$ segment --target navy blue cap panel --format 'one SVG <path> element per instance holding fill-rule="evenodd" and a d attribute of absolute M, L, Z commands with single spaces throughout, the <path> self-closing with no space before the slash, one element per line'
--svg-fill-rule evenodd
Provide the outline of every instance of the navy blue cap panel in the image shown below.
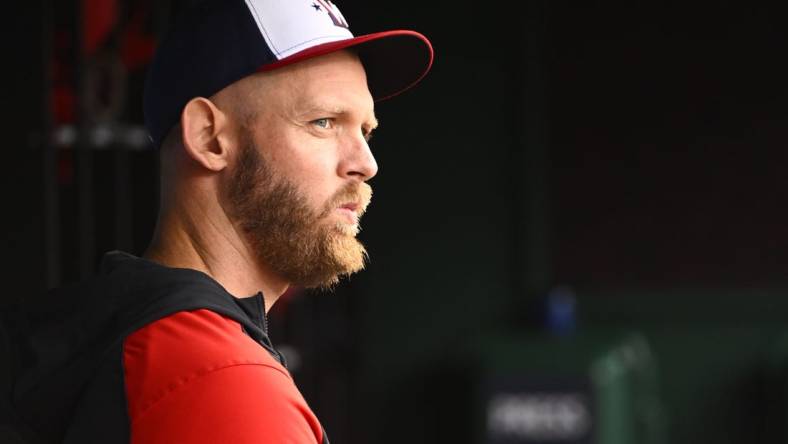
<path fill-rule="evenodd" d="M 260 66 L 277 60 L 266 44 L 246 5 L 243 0 L 232 0 L 219 2 L 204 2 L 192 6 L 182 12 L 167 37 L 160 46 L 148 73 L 144 98 L 145 121 L 154 144 L 158 147 L 171 128 L 178 123 L 184 105 L 195 96 L 209 97 L 229 85 L 257 71 Z"/>

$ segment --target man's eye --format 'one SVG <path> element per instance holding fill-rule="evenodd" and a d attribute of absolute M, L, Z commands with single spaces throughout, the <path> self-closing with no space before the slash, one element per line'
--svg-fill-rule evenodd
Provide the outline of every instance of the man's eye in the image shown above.
<path fill-rule="evenodd" d="M 330 129 L 332 125 L 332 122 L 330 118 L 320 118 L 322 119 L 317 119 L 311 122 L 315 125 L 321 128 L 326 129 Z"/>

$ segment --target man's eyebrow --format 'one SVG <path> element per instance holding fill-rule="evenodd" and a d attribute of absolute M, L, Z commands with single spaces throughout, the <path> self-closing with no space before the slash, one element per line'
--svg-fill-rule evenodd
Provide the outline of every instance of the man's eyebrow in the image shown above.
<path fill-rule="evenodd" d="M 313 102 L 303 104 L 300 108 L 301 110 L 301 114 L 305 114 L 315 112 L 326 112 L 340 114 L 347 112 L 345 108 L 339 105 L 335 105 L 325 104 Z"/>
<path fill-rule="evenodd" d="M 343 115 L 350 114 L 350 112 L 347 108 L 340 105 L 321 104 L 321 103 L 312 102 L 304 105 L 299 113 L 301 115 L 324 112 L 332 114 Z M 370 132 L 379 126 L 379 121 L 373 113 L 372 115 L 365 124 L 368 124 Z"/>

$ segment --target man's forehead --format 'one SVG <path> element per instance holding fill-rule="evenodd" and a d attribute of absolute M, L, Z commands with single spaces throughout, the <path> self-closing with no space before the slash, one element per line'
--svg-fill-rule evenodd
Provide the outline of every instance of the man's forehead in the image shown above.
<path fill-rule="evenodd" d="M 354 114 L 367 121 L 377 122 L 374 111 L 374 101 L 367 85 L 364 69 L 356 55 L 348 52 L 340 52 L 309 60 L 278 70 L 256 73 L 241 80 L 227 88 L 229 99 L 235 102 L 234 107 L 253 108 L 255 112 L 264 111 L 276 113 L 285 112 L 300 115 L 315 111 L 337 114 Z"/>
<path fill-rule="evenodd" d="M 362 76 L 366 79 L 366 71 L 358 55 L 350 50 L 342 50 L 300 61 L 287 66 L 267 71 L 260 72 L 265 76 L 268 76 L 285 81 L 301 82 L 307 80 L 327 80 L 333 78 L 344 78 L 350 76 Z"/>

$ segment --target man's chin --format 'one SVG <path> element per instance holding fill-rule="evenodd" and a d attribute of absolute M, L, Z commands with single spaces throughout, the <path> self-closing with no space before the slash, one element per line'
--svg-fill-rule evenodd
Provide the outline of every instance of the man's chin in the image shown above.
<path fill-rule="evenodd" d="M 342 278 L 353 274 L 364 269 L 366 264 L 367 256 L 365 248 L 355 237 L 356 229 L 352 229 L 348 223 L 344 228 L 338 227 L 324 239 L 325 243 L 323 249 L 322 258 L 314 257 L 301 263 L 300 267 L 293 271 L 293 277 L 299 276 L 291 283 L 306 288 L 318 288 L 329 289 L 334 287 Z M 353 231 L 353 233 L 342 233 L 345 231 Z"/>
<path fill-rule="evenodd" d="M 340 235 L 355 238 L 360 231 L 360 226 L 357 224 L 352 224 L 339 222 L 334 225 L 335 231 Z"/>
<path fill-rule="evenodd" d="M 363 245 L 355 237 L 355 233 L 352 235 L 341 235 L 337 236 L 332 239 L 332 251 L 337 268 L 341 270 L 340 275 L 348 275 L 361 270 L 365 267 L 367 257 L 367 253 Z"/>

